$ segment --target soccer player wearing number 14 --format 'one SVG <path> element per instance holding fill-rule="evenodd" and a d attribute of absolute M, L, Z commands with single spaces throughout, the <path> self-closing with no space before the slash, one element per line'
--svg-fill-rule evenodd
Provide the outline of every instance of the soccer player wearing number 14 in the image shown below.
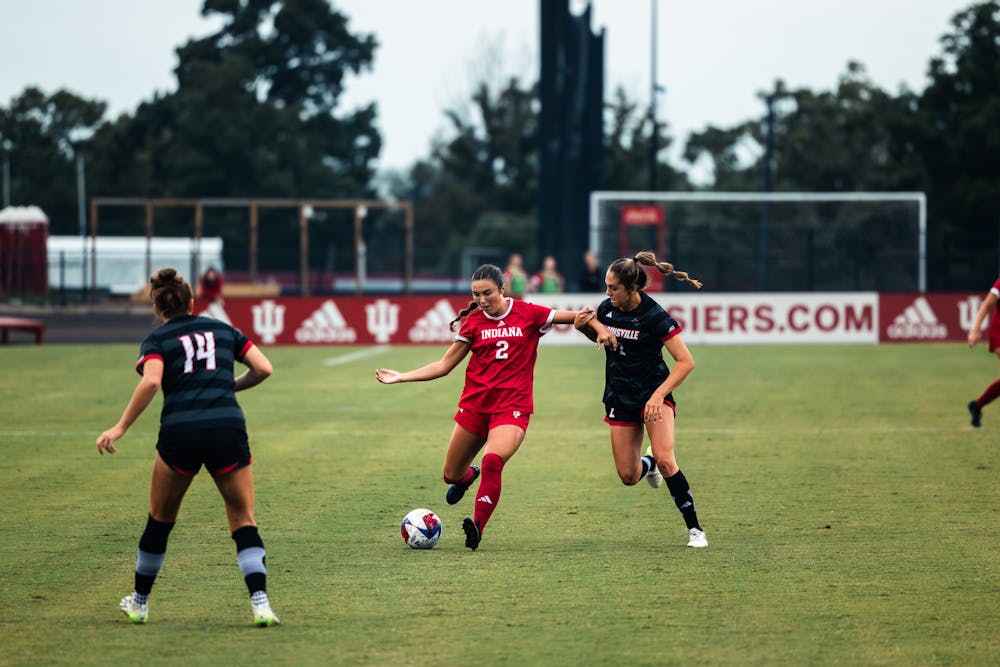
<path fill-rule="evenodd" d="M 504 273 L 493 264 L 477 267 L 471 278 L 472 301 L 450 325 L 461 324 L 452 344 L 440 360 L 408 372 L 381 368 L 376 370 L 376 379 L 383 384 L 432 380 L 448 375 L 471 351 L 472 357 L 467 365 L 464 388 L 454 420 L 455 424 L 445 457 L 443 475 L 445 483 L 451 484 L 445 497 L 448 504 L 456 504 L 480 475 L 480 467 L 471 465 L 480 450 L 484 451 L 481 464 L 481 479 L 476 497 L 473 517 L 464 519 L 465 545 L 474 551 L 479 547 L 482 534 L 500 499 L 502 469 L 522 444 L 533 409 L 533 374 L 540 338 L 555 324 L 571 324 L 575 320 L 586 321 L 595 315 L 590 307 L 578 311 L 556 310 L 504 296 Z"/>
<path fill-rule="evenodd" d="M 272 374 L 271 364 L 262 352 L 239 331 L 225 323 L 209 318 L 192 316 L 193 302 L 191 287 L 173 268 L 163 268 L 149 279 L 155 314 L 165 322 L 143 340 L 136 369 L 142 377 L 119 422 L 96 438 L 98 453 L 116 453 L 115 445 L 153 399 L 162 385 L 164 397 L 150 492 L 150 512 L 139 544 L 134 579 L 135 591 L 121 600 L 120 608 L 134 624 L 148 621 L 148 596 L 165 557 L 168 538 L 176 520 L 185 493 L 202 465 L 206 466 L 224 500 L 230 532 L 236 544 L 238 562 L 250 595 L 253 619 L 256 626 L 276 626 L 280 621 L 271 609 L 266 592 L 265 550 L 254 519 L 254 488 L 244 415 L 233 393 L 256 386 Z M 234 378 L 234 361 L 245 363 L 249 370 Z"/>

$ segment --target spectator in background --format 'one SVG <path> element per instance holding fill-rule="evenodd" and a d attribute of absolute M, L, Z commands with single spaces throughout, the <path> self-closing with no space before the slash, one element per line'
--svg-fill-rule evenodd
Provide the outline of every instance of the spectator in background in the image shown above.
<path fill-rule="evenodd" d="M 546 256 L 543 261 L 542 269 L 532 277 L 532 281 L 534 290 L 541 293 L 559 293 L 564 291 L 564 280 L 557 268 L 556 259 L 552 256 Z"/>
<path fill-rule="evenodd" d="M 221 273 L 213 267 L 209 267 L 200 279 L 199 289 L 200 297 L 213 302 L 221 300 L 223 287 L 223 278 Z"/>
<path fill-rule="evenodd" d="M 526 292 L 531 291 L 531 285 L 527 275 L 523 267 L 523 260 L 521 254 L 515 253 L 509 256 L 508 264 L 503 274 L 507 295 L 518 299 L 522 298 Z"/>
<path fill-rule="evenodd" d="M 603 292 L 606 288 L 604 280 L 605 273 L 598 261 L 596 254 L 590 250 L 583 254 L 583 268 L 581 280 L 581 290 L 584 292 Z"/>

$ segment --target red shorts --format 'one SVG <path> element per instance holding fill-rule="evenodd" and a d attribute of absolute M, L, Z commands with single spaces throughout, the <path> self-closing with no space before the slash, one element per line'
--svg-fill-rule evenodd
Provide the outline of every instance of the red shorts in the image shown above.
<path fill-rule="evenodd" d="M 987 339 L 990 343 L 990 352 L 996 352 L 1000 347 L 1000 312 L 994 312 L 990 317 L 990 325 L 986 332 Z"/>
<path fill-rule="evenodd" d="M 501 425 L 514 425 L 526 432 L 528 427 L 531 413 L 516 411 L 492 412 L 479 412 L 467 409 L 459 408 L 454 417 L 454 421 L 465 430 L 485 440 L 488 436 L 490 430 Z"/>

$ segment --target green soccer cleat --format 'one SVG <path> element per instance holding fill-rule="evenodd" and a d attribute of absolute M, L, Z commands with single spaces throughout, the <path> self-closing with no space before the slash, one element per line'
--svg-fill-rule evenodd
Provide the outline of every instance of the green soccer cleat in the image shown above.
<path fill-rule="evenodd" d="M 144 604 L 139 604 L 134 601 L 133 597 L 133 593 L 120 600 L 120 609 L 129 619 L 134 624 L 145 624 L 148 617 L 148 603 Z"/>
<path fill-rule="evenodd" d="M 280 624 L 280 620 L 270 607 L 269 602 L 257 605 L 252 605 L 254 624 L 259 627 L 272 627 Z"/>

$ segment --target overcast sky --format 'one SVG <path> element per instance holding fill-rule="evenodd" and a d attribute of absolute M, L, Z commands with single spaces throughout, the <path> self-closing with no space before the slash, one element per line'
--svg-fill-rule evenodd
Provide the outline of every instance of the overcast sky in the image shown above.
<path fill-rule="evenodd" d="M 645 103 L 649 100 L 652 3 L 657 2 L 657 79 L 666 90 L 658 99 L 658 118 L 668 123 L 679 145 L 687 134 L 711 125 L 726 126 L 763 114 L 756 92 L 770 88 L 779 77 L 792 87 L 830 90 L 851 59 L 863 62 L 874 82 L 893 93 L 903 85 L 918 91 L 925 86 L 928 59 L 941 53 L 939 40 L 954 13 L 973 4 L 970 0 L 593 0 L 594 30 L 605 29 L 606 97 L 619 85 Z M 402 168 L 428 153 L 431 137 L 445 126 L 443 110 L 466 100 L 477 80 L 517 75 L 526 83 L 538 77 L 539 0 L 333 0 L 350 19 L 351 30 L 376 33 L 379 43 L 372 72 L 351 79 L 342 104 L 345 109 L 377 101 L 384 144 L 380 168 Z M 107 101 L 112 114 L 131 111 L 157 91 L 174 90 L 175 48 L 193 36 L 203 36 L 219 25 L 200 16 L 201 0 L 3 0 L 0 21 L 0 102 L 4 107 L 29 84 L 50 93 L 64 87 L 81 96 Z M 573 0 L 570 4 L 576 12 L 586 3 Z"/>

